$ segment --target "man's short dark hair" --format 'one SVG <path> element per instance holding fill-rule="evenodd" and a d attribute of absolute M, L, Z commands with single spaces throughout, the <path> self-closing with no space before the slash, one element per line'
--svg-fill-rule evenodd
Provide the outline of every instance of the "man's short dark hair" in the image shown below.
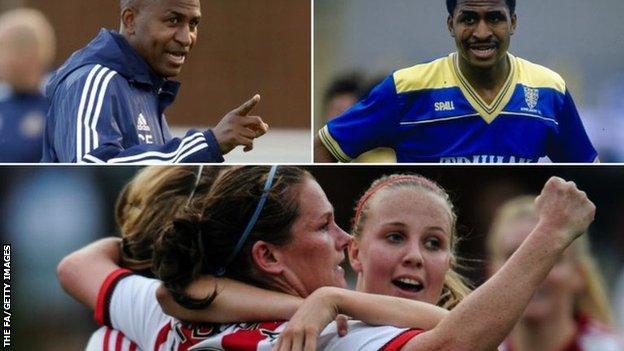
<path fill-rule="evenodd" d="M 457 4 L 457 0 L 446 0 L 446 4 L 448 12 L 452 16 Z M 505 2 L 512 16 L 515 12 L 516 1 L 514 0 L 505 0 Z"/>

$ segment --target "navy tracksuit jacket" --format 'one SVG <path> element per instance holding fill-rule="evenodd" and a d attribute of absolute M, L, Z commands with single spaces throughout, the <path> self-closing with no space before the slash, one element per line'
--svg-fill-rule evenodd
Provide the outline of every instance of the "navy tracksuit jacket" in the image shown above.
<path fill-rule="evenodd" d="M 46 94 L 51 104 L 46 121 L 42 162 L 83 163 L 137 163 L 224 162 L 213 132 L 190 130 L 183 139 L 172 138 L 163 111 L 174 101 L 180 83 L 166 80 L 158 76 L 121 35 L 113 31 L 103 29 L 94 40 L 84 48 L 74 53 L 63 66 L 56 71 L 46 88 Z"/>

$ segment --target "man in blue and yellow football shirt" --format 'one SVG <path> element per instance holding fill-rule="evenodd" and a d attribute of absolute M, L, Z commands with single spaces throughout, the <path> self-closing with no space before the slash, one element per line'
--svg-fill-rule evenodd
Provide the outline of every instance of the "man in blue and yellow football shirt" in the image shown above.
<path fill-rule="evenodd" d="M 368 97 L 322 128 L 315 140 L 315 162 L 350 161 L 362 153 L 377 147 L 390 147 L 396 151 L 397 162 L 487 163 L 521 163 L 536 162 L 547 155 L 553 162 L 595 162 L 598 156 L 585 131 L 574 103 L 564 81 L 557 73 L 508 53 L 510 38 L 516 27 L 515 0 L 446 0 L 449 16 L 447 22 L 448 28 L 456 44 L 457 52 L 431 62 L 396 71 L 373 90 Z"/>

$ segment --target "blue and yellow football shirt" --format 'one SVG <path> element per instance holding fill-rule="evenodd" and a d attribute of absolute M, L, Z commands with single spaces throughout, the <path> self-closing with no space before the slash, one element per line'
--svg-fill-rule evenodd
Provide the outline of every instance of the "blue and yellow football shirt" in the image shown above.
<path fill-rule="evenodd" d="M 585 131 L 572 98 L 562 78 L 553 71 L 509 54 L 511 70 L 505 84 L 490 105 L 482 100 L 459 70 L 457 53 L 440 59 L 397 71 L 382 82 L 364 99 L 342 115 L 330 121 L 319 133 L 320 139 L 335 158 L 346 163 L 362 153 L 378 147 L 389 147 L 395 150 L 398 162 L 465 163 L 524 163 L 535 162 L 546 155 L 554 162 L 593 162 L 598 156 Z"/>

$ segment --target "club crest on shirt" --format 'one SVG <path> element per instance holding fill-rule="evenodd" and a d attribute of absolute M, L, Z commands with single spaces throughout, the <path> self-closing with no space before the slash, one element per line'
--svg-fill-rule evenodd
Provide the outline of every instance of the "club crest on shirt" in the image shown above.
<path fill-rule="evenodd" d="M 539 90 L 535 88 L 530 88 L 525 86 L 524 88 L 525 100 L 529 109 L 534 110 L 537 105 L 537 104 L 539 97 Z"/>

